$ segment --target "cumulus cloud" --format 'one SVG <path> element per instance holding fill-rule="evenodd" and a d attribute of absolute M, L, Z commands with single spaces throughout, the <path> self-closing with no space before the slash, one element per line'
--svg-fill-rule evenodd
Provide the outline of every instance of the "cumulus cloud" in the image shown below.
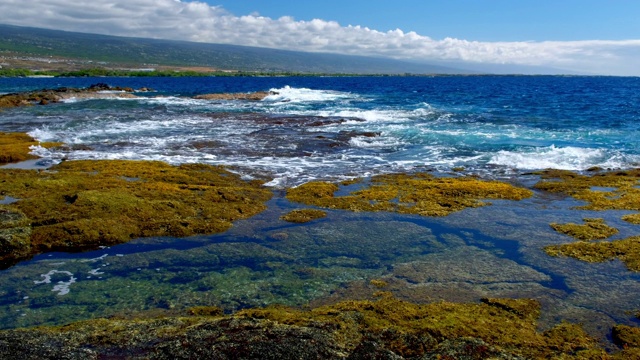
<path fill-rule="evenodd" d="M 597 40 L 564 42 L 556 41 L 532 42 L 482 42 L 451 38 L 437 40 L 414 32 L 405 32 L 399 29 L 385 32 L 359 26 L 344 26 L 334 21 L 316 19 L 309 21 L 300 21 L 287 16 L 276 19 L 261 16 L 257 14 L 237 16 L 218 6 L 212 6 L 200 1 L 160 0 L 30 0 L 27 6 L 24 0 L 3 0 L 0 4 L 0 23 L 104 34 L 244 45 L 303 51 L 379 56 L 418 61 L 451 61 L 477 63 L 543 66 L 603 74 L 640 75 L 640 67 L 635 60 L 640 54 L 640 40 L 613 41 Z"/>

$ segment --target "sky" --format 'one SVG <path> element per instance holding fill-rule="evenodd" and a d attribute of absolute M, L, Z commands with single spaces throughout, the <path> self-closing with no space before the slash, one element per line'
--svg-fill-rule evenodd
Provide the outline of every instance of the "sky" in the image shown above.
<path fill-rule="evenodd" d="M 0 5 L 0 23 L 112 35 L 143 37 L 266 47 L 279 49 L 386 57 L 402 60 L 451 65 L 457 67 L 487 68 L 522 66 L 591 74 L 640 76 L 640 1 L 634 0 L 343 0 L 304 1 L 280 0 L 1 0 Z"/>

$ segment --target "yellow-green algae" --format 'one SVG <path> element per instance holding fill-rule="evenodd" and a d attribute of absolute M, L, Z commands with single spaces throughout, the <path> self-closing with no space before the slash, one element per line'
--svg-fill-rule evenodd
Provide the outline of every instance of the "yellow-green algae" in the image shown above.
<path fill-rule="evenodd" d="M 321 210 L 313 209 L 298 209 L 292 211 L 281 217 L 281 219 L 288 222 L 299 223 L 306 223 L 318 219 L 326 217 L 326 212 Z"/>
<path fill-rule="evenodd" d="M 244 310 L 232 315 L 223 316 L 217 308 L 210 310 L 200 307 L 190 312 L 191 316 L 176 316 L 130 319 L 115 318 L 90 320 L 62 326 L 0 331 L 0 355 L 25 356 L 68 354 L 80 354 L 91 355 L 95 358 L 120 355 L 126 358 L 191 358 L 202 356 L 224 358 L 281 357 L 343 359 L 349 356 L 356 358 L 414 358 L 429 359 L 462 357 L 472 359 L 496 358 L 507 359 L 521 358 L 536 359 L 554 358 L 571 359 L 625 359 L 638 354 L 637 328 L 617 327 L 618 339 L 624 339 L 624 350 L 609 355 L 597 340 L 588 336 L 578 324 L 563 323 L 543 332 L 538 331 L 536 322 L 541 310 L 536 300 L 522 299 L 483 299 L 482 303 L 471 304 L 440 302 L 422 305 L 398 300 L 384 292 L 377 301 L 347 301 L 310 310 L 301 310 L 278 306 L 260 309 Z"/>
<path fill-rule="evenodd" d="M 640 214 L 636 213 L 634 214 L 629 214 L 622 217 L 623 220 L 633 224 L 640 225 Z"/>
<path fill-rule="evenodd" d="M 520 200 L 532 196 L 531 191 L 498 181 L 485 181 L 471 177 L 449 178 L 440 178 L 424 173 L 415 174 L 392 174 L 376 176 L 372 178 L 369 186 L 353 192 L 344 196 L 335 196 L 336 191 L 340 189 L 337 184 L 325 182 L 310 182 L 288 190 L 286 197 L 292 201 L 324 208 L 349 210 L 354 211 L 389 211 L 407 214 L 417 214 L 425 216 L 445 216 L 451 213 L 470 207 L 477 207 L 488 205 L 479 199 L 495 199 Z"/>
<path fill-rule="evenodd" d="M 55 250 L 75 250 L 125 242 L 138 237 L 161 236 L 183 237 L 198 234 L 210 234 L 227 230 L 233 221 L 253 216 L 266 208 L 264 203 L 272 196 L 272 192 L 262 187 L 259 181 L 247 182 L 221 167 L 197 164 L 174 166 L 161 162 L 119 161 L 67 161 L 53 167 L 48 171 L 9 169 L 0 170 L 0 196 L 10 196 L 20 200 L 4 207 L 4 211 L 24 214 L 30 224 L 29 250 L 31 254 Z M 15 252 L 2 249 L 0 253 L 0 262 L 9 263 L 24 256 Z M 4 222 L 1 227 L 13 228 Z"/>
<path fill-rule="evenodd" d="M 588 204 L 576 208 L 587 210 L 631 210 L 640 211 L 640 188 L 638 188 L 640 177 L 640 169 L 631 169 L 633 170 L 601 172 L 597 170 L 596 174 L 588 175 L 578 174 L 570 171 L 554 170 L 548 170 L 541 173 L 542 181 L 536 184 L 535 188 L 551 192 L 562 193 L 586 202 Z M 594 242 L 588 242 L 580 241 L 573 243 L 545 247 L 545 252 L 552 256 L 567 256 L 589 262 L 601 262 L 619 258 L 629 270 L 640 271 L 640 237 L 635 236 L 621 240 Z M 640 214 L 631 214 L 623 217 L 624 220 L 634 223 L 640 219 Z M 587 227 L 599 227 L 603 230 L 611 232 L 597 223 L 586 224 Z M 579 232 L 593 234 L 598 231 L 582 228 Z M 594 191 L 593 188 L 602 188 L 606 191 Z"/>
<path fill-rule="evenodd" d="M 612 241 L 590 242 L 578 241 L 573 243 L 558 245 L 553 245 L 545 247 L 545 252 L 552 256 L 566 256 L 593 263 L 613 260 L 617 258 L 623 262 L 630 271 L 640 271 L 640 236 L 634 236 L 625 239 Z"/>
<path fill-rule="evenodd" d="M 638 188 L 640 177 L 640 169 L 622 171 L 600 172 L 589 176 L 562 170 L 549 170 L 539 173 L 543 179 L 533 187 L 542 190 L 557 193 L 563 193 L 579 200 L 584 201 L 588 204 L 576 208 L 584 210 L 640 210 L 640 188 Z M 593 187 L 611 188 L 611 191 L 594 191 Z"/>
<path fill-rule="evenodd" d="M 46 142 L 42 143 L 37 141 L 27 134 L 21 133 L 10 133 L 0 132 L 0 164 L 13 163 L 38 158 L 35 156 L 30 154 L 32 146 L 41 146 L 47 148 L 49 148 L 61 145 L 61 143 Z"/>
<path fill-rule="evenodd" d="M 592 240 L 605 239 L 618 233 L 617 229 L 607 225 L 602 218 L 583 218 L 584 224 L 569 223 L 565 224 L 551 223 L 550 226 L 556 231 L 573 237 L 580 240 Z"/>

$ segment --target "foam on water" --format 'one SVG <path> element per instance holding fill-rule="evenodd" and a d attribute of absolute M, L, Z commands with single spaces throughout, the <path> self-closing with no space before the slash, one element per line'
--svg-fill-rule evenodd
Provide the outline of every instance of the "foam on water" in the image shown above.
<path fill-rule="evenodd" d="M 619 168 L 630 162 L 629 156 L 625 156 L 617 151 L 590 148 L 566 147 L 558 147 L 551 145 L 549 147 L 515 151 L 509 151 L 501 150 L 489 160 L 488 164 L 506 166 L 518 169 L 525 169 L 532 170 L 549 168 L 581 171 L 592 167 L 613 168 Z M 637 156 L 633 156 L 635 161 L 640 160 Z"/>
<path fill-rule="evenodd" d="M 270 89 L 270 94 L 262 100 L 263 102 L 279 104 L 286 103 L 318 102 L 325 102 L 334 101 L 342 99 L 346 99 L 357 98 L 352 94 L 343 92 L 328 90 L 315 90 L 307 88 L 298 88 L 287 86 L 281 88 L 277 88 Z"/>
<path fill-rule="evenodd" d="M 159 160 L 174 164 L 199 162 L 240 167 L 274 175 L 272 184 L 299 183 L 309 179 L 328 177 L 335 179 L 346 174 L 367 174 L 408 170 L 426 166 L 445 171 L 456 166 L 493 171 L 497 168 L 523 170 L 550 168 L 581 170 L 594 166 L 617 168 L 634 166 L 640 161 L 634 125 L 617 115 L 614 123 L 598 122 L 608 114 L 604 109 L 577 115 L 567 109 L 581 109 L 574 102 L 583 99 L 558 100 L 545 94 L 534 102 L 518 103 L 519 97 L 480 96 L 478 92 L 459 87 L 447 90 L 438 88 L 425 92 L 399 86 L 387 89 L 387 79 L 377 79 L 364 86 L 358 80 L 324 79 L 309 79 L 310 86 L 303 86 L 307 79 L 298 79 L 295 86 L 271 86 L 271 94 L 261 101 L 221 100 L 198 100 L 188 96 L 143 97 L 123 102 L 91 102 L 88 106 L 73 104 L 38 108 L 37 117 L 25 113 L 30 135 L 41 141 L 61 141 L 70 146 L 66 149 L 33 147 L 33 154 L 52 159 L 118 159 Z M 23 123 L 19 114 L 7 118 L 13 123 Z M 554 109 L 563 106 L 563 113 Z M 244 87 L 240 92 L 253 91 Z"/>

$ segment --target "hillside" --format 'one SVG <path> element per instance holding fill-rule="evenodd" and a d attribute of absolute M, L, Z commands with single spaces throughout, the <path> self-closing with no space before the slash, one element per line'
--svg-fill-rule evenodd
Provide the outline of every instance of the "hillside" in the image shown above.
<path fill-rule="evenodd" d="M 64 62 L 58 59 L 75 59 L 87 64 L 109 65 L 118 64 L 125 66 L 146 67 L 166 66 L 183 67 L 204 67 L 227 70 L 277 72 L 323 73 L 398 74 L 403 73 L 428 74 L 458 74 L 470 72 L 445 66 L 417 64 L 389 59 L 319 53 L 298 52 L 263 48 L 221 44 L 212 44 L 178 41 L 121 37 L 4 25 L 0 25 L 0 62 L 4 63 L 4 67 L 15 65 L 10 61 L 28 58 L 40 61 L 42 57 L 53 58 L 53 63 Z"/>

